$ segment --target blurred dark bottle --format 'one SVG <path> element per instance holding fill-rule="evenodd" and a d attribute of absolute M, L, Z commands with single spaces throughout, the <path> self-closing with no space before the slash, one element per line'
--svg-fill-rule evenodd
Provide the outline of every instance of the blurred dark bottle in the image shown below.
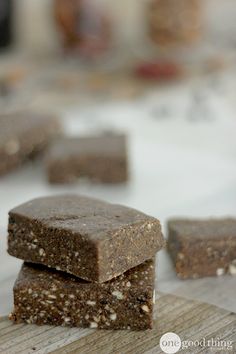
<path fill-rule="evenodd" d="M 0 49 L 3 48 L 7 47 L 11 44 L 12 36 L 12 0 L 0 0 Z"/>

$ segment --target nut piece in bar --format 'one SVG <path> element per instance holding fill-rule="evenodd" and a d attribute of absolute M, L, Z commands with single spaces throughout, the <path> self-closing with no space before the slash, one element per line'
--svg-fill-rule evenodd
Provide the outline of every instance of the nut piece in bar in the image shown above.
<path fill-rule="evenodd" d="M 224 219 L 211 219 L 205 220 L 183 219 L 173 219 L 168 222 L 168 229 L 169 233 L 168 238 L 168 250 L 173 261 L 177 275 L 182 279 L 191 278 L 197 278 L 216 275 L 219 276 L 228 273 L 232 275 L 236 275 L 236 219 L 226 218 Z"/>
<path fill-rule="evenodd" d="M 12 114 L 0 115 L 0 176 L 3 175 L 20 166 L 24 161 L 32 158 L 39 153 L 50 143 L 52 139 L 60 134 L 61 130 L 59 122 L 56 118 L 48 116 L 29 113 L 20 113 L 18 114 Z"/>
<path fill-rule="evenodd" d="M 125 135 L 110 133 L 112 134 L 103 134 L 96 136 L 62 138 L 54 143 L 49 150 L 46 159 L 46 166 L 49 183 L 74 183 L 81 177 L 88 178 L 93 181 L 103 183 L 122 183 L 127 181 L 128 177 L 128 169 L 127 154 L 126 139 Z"/>
<path fill-rule="evenodd" d="M 153 260 L 149 260 L 144 263 L 130 270 L 118 277 L 108 282 L 101 284 L 91 283 L 87 282 L 68 274 L 49 269 L 43 266 L 24 263 L 14 286 L 14 311 L 9 317 L 17 323 L 24 322 L 28 323 L 70 326 L 106 329 L 129 329 L 142 330 L 152 328 L 153 316 L 153 305 L 155 264 Z"/>
<path fill-rule="evenodd" d="M 96 282 L 104 282 L 115 277 L 153 257 L 164 245 L 164 241 L 159 220 L 138 211 L 124 206 L 112 204 L 91 198 L 73 195 L 58 196 L 41 198 L 30 201 L 10 211 L 9 216 L 9 226 L 8 249 L 9 254 L 29 262 L 40 263 L 72 274 L 86 280 Z"/>

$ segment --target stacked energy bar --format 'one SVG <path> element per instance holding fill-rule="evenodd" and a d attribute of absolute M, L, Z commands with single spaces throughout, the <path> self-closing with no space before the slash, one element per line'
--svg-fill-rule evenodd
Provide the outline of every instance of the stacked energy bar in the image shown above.
<path fill-rule="evenodd" d="M 153 313 L 153 304 L 155 277 L 155 254 L 163 247 L 164 242 L 159 221 L 136 210 L 94 199 L 80 196 L 65 195 L 63 196 L 45 197 L 30 201 L 10 211 L 9 216 L 9 227 L 8 250 L 9 254 L 25 261 L 14 286 L 14 310 L 10 317 L 16 322 L 59 325 L 108 329 L 147 329 L 152 327 Z"/>

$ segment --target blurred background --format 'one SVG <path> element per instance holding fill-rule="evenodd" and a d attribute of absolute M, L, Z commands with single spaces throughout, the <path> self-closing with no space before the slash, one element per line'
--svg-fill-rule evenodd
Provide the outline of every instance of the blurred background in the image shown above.
<path fill-rule="evenodd" d="M 111 186 L 81 183 L 71 186 L 49 186 L 40 161 L 26 164 L 16 171 L 0 178 L 0 290 L 0 314 L 10 312 L 12 287 L 21 262 L 6 254 L 7 214 L 10 209 L 30 199 L 43 195 L 67 192 L 86 194 L 139 209 L 160 219 L 165 230 L 166 219 L 173 216 L 192 216 L 197 217 L 220 216 L 235 216 L 236 212 L 236 138 L 236 2 L 232 0 L 124 0 L 117 1 L 101 0 L 0 0 L 0 113 L 12 113 L 27 109 L 36 112 L 57 115 L 63 124 L 66 134 L 79 135 L 104 131 L 121 131 L 127 134 L 129 149 L 130 179 L 126 185 Z M 163 250 L 159 259 L 157 285 L 158 290 L 177 294 L 213 303 L 236 312 L 235 296 L 236 282 L 229 276 L 216 278 L 182 281 L 177 279 L 167 256 Z"/>

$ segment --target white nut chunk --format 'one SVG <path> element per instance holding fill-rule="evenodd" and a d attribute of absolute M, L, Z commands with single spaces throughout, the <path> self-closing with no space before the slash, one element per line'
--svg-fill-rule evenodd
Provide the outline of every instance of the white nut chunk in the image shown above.
<path fill-rule="evenodd" d="M 144 312 L 149 313 L 150 311 L 148 306 L 146 305 L 142 305 L 141 308 Z"/>
<path fill-rule="evenodd" d="M 113 322 L 114 321 L 118 318 L 117 317 L 116 313 L 112 313 L 111 315 L 110 313 L 110 318 Z"/>
<path fill-rule="evenodd" d="M 120 291 L 116 290 L 112 292 L 112 295 L 116 297 L 117 299 L 122 300 L 124 296 L 123 295 Z"/>
<path fill-rule="evenodd" d="M 98 326 L 99 325 L 95 322 L 91 322 L 90 325 L 91 330 L 93 328 L 97 328 Z"/>
<path fill-rule="evenodd" d="M 216 274 L 217 276 L 221 276 L 225 274 L 225 272 L 224 268 L 219 268 L 216 270 Z"/>

